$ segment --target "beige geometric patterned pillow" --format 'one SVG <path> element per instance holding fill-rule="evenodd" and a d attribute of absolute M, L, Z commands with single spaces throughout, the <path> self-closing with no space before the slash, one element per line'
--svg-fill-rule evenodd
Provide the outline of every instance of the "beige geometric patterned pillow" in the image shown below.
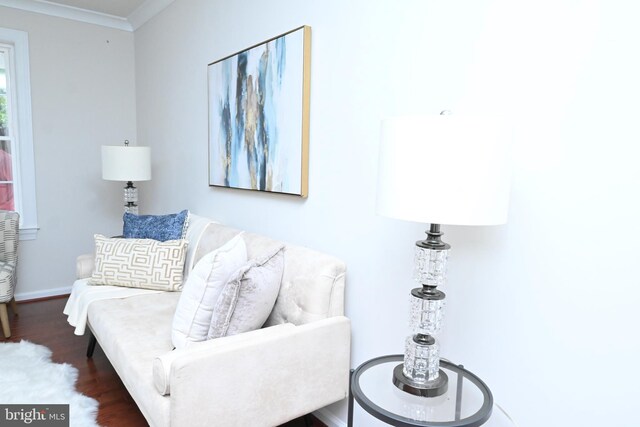
<path fill-rule="evenodd" d="M 95 234 L 95 267 L 89 285 L 108 285 L 168 291 L 178 291 L 181 287 L 187 244 L 187 240 L 173 240 L 162 242 L 150 239 L 139 239 L 107 238 L 103 235 Z"/>

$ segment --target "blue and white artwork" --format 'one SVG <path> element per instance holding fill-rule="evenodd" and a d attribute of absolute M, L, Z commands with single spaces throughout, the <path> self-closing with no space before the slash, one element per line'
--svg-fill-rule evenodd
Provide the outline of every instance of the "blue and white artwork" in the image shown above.
<path fill-rule="evenodd" d="M 209 99 L 209 185 L 292 194 L 306 196 L 307 179 L 306 154 L 308 134 L 308 79 L 304 78 L 309 55 L 305 53 L 305 37 L 309 37 L 309 27 L 303 27 L 208 65 Z"/>

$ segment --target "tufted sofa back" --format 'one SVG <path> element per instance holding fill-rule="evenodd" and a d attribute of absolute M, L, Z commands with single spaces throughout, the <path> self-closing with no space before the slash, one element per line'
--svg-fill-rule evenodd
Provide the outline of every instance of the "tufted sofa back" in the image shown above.
<path fill-rule="evenodd" d="M 326 318 L 344 314 L 344 306 L 345 264 L 336 258 L 304 247 L 286 244 L 261 235 L 245 232 L 243 235 L 247 248 L 249 260 L 285 244 L 284 258 L 285 264 L 281 288 L 274 308 L 265 325 L 269 326 L 284 323 L 299 325 Z M 207 253 L 220 247 L 241 231 L 236 229 L 212 222 L 204 230 L 197 244 L 194 257 L 194 263 Z"/>

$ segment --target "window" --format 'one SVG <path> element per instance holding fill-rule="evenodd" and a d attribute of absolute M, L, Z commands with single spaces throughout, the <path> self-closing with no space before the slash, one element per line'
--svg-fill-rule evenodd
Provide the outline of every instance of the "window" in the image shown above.
<path fill-rule="evenodd" d="M 14 116 L 12 101 L 15 97 L 12 85 L 10 79 L 12 73 L 6 71 L 11 68 L 11 47 L 0 44 L 0 210 L 15 210 L 14 190 L 13 192 L 14 183 L 12 171 L 16 169 L 13 164 L 12 147 L 15 142 L 15 132 L 10 124 Z"/>
<path fill-rule="evenodd" d="M 37 222 L 35 196 L 35 176 L 32 135 L 28 37 L 25 32 L 0 28 L 0 210 L 17 210 L 20 214 L 20 239 L 35 239 L 37 230 Z"/>

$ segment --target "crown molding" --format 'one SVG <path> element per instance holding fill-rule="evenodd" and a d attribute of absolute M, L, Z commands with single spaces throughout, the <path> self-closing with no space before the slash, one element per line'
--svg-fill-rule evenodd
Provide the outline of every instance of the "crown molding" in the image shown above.
<path fill-rule="evenodd" d="M 102 13 L 49 2 L 41 0 L 0 0 L 0 6 L 4 6 L 42 14 L 69 19 L 82 22 L 128 31 L 132 31 L 132 27 L 126 18 L 106 14 Z"/>
<path fill-rule="evenodd" d="M 163 10 L 171 4 L 175 0 L 147 0 L 142 4 L 127 17 L 127 19 L 131 26 L 133 31 L 137 30 L 141 26 Z"/>
<path fill-rule="evenodd" d="M 175 0 L 147 0 L 126 18 L 80 8 L 54 3 L 44 0 L 0 0 L 0 6 L 4 6 L 17 9 L 88 23 L 107 27 L 127 31 L 134 31 L 171 4 Z"/>

